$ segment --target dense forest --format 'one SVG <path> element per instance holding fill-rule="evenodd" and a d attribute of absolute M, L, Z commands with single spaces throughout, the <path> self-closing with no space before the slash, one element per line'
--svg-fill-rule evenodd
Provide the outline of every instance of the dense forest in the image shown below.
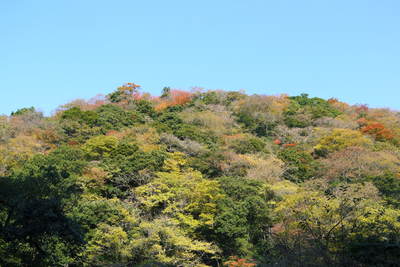
<path fill-rule="evenodd" d="M 76 100 L 59 107 L 51 116 L 45 116 L 34 108 L 22 108 L 0 118 L 0 266 L 230 266 L 400 266 L 400 113 L 387 109 L 348 104 L 332 98 L 327 100 L 302 94 L 298 96 L 247 95 L 238 91 L 208 91 L 199 89 L 188 92 L 165 87 L 159 97 L 143 92 L 138 84 L 127 83 L 106 96 L 98 96 L 88 100 Z"/>

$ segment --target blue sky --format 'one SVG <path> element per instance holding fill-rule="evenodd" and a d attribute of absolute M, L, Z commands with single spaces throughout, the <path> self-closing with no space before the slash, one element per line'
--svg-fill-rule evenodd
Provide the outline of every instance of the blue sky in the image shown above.
<path fill-rule="evenodd" d="M 208 89 L 245 90 L 250 93 L 276 94 L 280 93 L 297 94 L 304 92 L 324 98 L 335 97 L 350 103 L 366 103 L 373 107 L 400 108 L 400 1 L 338 0 L 290 0 L 197 0 L 122 1 L 82 0 L 5 0 L 0 2 L 0 113 L 8 114 L 17 108 L 35 106 L 48 114 L 59 105 L 77 98 L 88 98 L 100 93 L 107 94 L 126 81 L 141 84 L 144 90 L 158 95 L 164 85 L 185 90 L 197 85 Z"/>

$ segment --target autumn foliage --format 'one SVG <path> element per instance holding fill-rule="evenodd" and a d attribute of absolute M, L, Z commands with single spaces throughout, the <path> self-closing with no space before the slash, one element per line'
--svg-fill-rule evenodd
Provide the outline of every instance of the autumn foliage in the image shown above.
<path fill-rule="evenodd" d="M 133 83 L 127 83 L 116 89 L 120 92 L 128 96 L 130 96 L 134 99 L 138 99 L 140 97 L 139 88 L 140 90 L 140 85 Z"/>
<path fill-rule="evenodd" d="M 368 134 L 374 137 L 376 140 L 381 141 L 389 140 L 394 138 L 394 136 L 393 132 L 389 129 L 385 128 L 386 127 L 382 124 L 377 122 L 373 123 L 370 123 L 365 126 L 361 128 L 361 131 L 366 134 Z"/>
<path fill-rule="evenodd" d="M 287 144 L 286 144 L 281 145 L 285 148 L 289 147 L 293 147 L 297 145 L 293 143 L 289 143 Z"/>
<path fill-rule="evenodd" d="M 365 105 L 350 105 L 333 98 L 328 100 L 306 95 L 288 96 L 247 95 L 243 92 L 215 90 L 181 91 L 165 87 L 159 97 L 142 92 L 140 86 L 134 83 L 126 83 L 105 96 L 97 96 L 89 100 L 78 99 L 60 107 L 53 116 L 45 116 L 33 107 L 22 108 L 0 118 L 0 266 L 181 266 L 204 267 L 306 266 L 398 266 L 400 231 L 400 113 L 385 109 L 369 108 Z"/>
<path fill-rule="evenodd" d="M 236 257 L 238 256 L 234 256 L 230 257 L 229 261 L 225 262 L 224 265 L 228 267 L 252 267 L 257 266 L 255 265 L 257 264 L 252 261 L 247 259 Z"/>
<path fill-rule="evenodd" d="M 274 141 L 274 145 L 275 144 L 279 145 L 283 143 L 282 142 L 280 139 L 275 139 Z"/>
<path fill-rule="evenodd" d="M 171 90 L 170 94 L 168 97 L 161 99 L 158 100 L 159 102 L 155 107 L 156 110 L 159 111 L 166 109 L 166 108 L 178 105 L 183 105 L 187 103 L 191 100 L 192 94 L 189 92 L 184 91 L 180 90 Z"/>

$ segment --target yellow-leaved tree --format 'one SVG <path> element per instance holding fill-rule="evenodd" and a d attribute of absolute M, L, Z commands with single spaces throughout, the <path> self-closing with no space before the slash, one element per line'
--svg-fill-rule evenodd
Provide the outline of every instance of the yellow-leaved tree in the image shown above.
<path fill-rule="evenodd" d="M 154 225 L 154 223 L 161 223 L 164 225 L 156 227 L 173 227 L 167 236 L 175 239 L 174 234 L 181 233 L 180 241 L 187 245 L 186 249 L 190 252 L 190 261 L 196 262 L 195 255 L 202 255 L 207 254 L 209 258 L 218 254 L 218 249 L 212 244 L 208 242 L 199 240 L 201 237 L 199 233 L 212 227 L 217 209 L 217 201 L 223 196 L 220 192 L 218 181 L 204 179 L 201 173 L 185 167 L 186 163 L 183 153 L 178 152 L 170 153 L 170 158 L 165 161 L 164 171 L 156 174 L 157 177 L 151 182 L 136 188 L 135 193 L 144 216 L 151 220 L 144 225 Z M 166 254 L 159 260 L 166 259 L 164 263 L 171 263 Z M 150 242 L 150 240 L 144 240 L 143 243 Z M 178 226 L 182 229 L 178 232 Z M 198 266 L 196 265 L 184 265 L 187 266 Z M 153 238 L 151 235 L 147 238 Z"/>
<path fill-rule="evenodd" d="M 303 188 L 294 194 L 286 195 L 285 199 L 278 204 L 275 211 L 279 218 L 280 223 L 276 224 L 273 229 L 275 245 L 286 257 L 282 261 L 288 261 L 297 266 L 312 260 L 317 266 L 355 266 L 352 258 L 347 255 L 351 254 L 359 256 L 358 262 L 364 262 L 369 253 L 382 253 L 380 257 L 372 257 L 377 260 L 381 257 L 385 257 L 385 251 L 388 247 L 397 246 L 399 239 L 400 223 L 398 219 L 400 215 L 400 210 L 385 207 L 384 203 L 380 198 L 377 190 L 372 183 L 342 184 L 336 187 L 325 187 L 320 184 L 313 186 L 326 189 L 330 193 L 324 193 L 308 187 Z"/>
<path fill-rule="evenodd" d="M 355 146 L 364 147 L 368 147 L 372 145 L 372 140 L 364 136 L 361 132 L 354 130 L 337 128 L 332 130 L 331 134 L 328 135 L 321 138 L 318 143 L 314 148 L 316 153 L 323 156 L 331 152 L 338 151 L 345 148 Z"/>

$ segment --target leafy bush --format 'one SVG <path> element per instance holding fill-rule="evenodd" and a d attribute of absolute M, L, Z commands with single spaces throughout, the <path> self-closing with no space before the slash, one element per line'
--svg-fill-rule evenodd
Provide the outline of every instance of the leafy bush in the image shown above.
<path fill-rule="evenodd" d="M 231 146 L 231 147 L 235 152 L 240 154 L 255 153 L 264 151 L 265 147 L 265 142 L 258 138 L 254 137 L 249 137 L 251 138 L 241 139 L 235 140 Z"/>

